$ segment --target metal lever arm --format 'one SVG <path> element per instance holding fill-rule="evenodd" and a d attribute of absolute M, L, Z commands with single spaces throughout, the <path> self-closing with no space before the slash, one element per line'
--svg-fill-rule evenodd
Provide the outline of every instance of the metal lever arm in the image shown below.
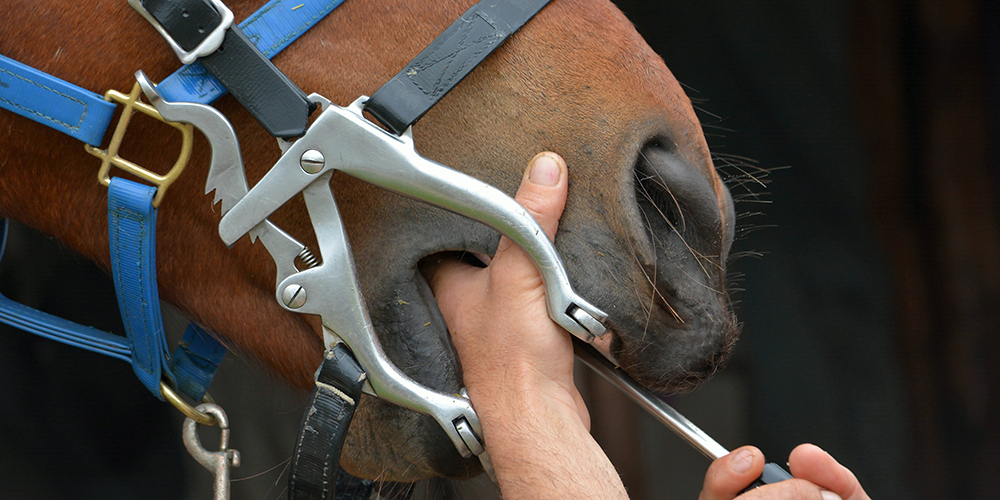
<path fill-rule="evenodd" d="M 279 284 L 276 295 L 279 302 L 292 312 L 321 315 L 324 328 L 324 341 L 328 349 L 340 338 L 347 344 L 367 374 L 372 389 L 378 397 L 431 416 L 437 420 L 463 456 L 468 457 L 473 454 L 455 425 L 464 419 L 478 436 L 482 436 L 482 430 L 477 416 L 468 399 L 455 395 L 447 395 L 424 387 L 401 372 L 385 355 L 376 336 L 359 286 L 349 243 L 329 183 L 332 171 L 317 177 L 302 193 L 314 226 L 322 258 L 322 265 L 296 273 Z M 305 292 L 304 299 L 287 304 L 282 297 L 283 291 L 291 287 L 300 294 Z"/>
<path fill-rule="evenodd" d="M 448 210 L 481 222 L 507 236 L 525 250 L 534 262 L 544 280 L 550 317 L 569 332 L 587 342 L 605 333 L 602 323 L 607 315 L 574 292 L 558 253 L 541 228 L 523 208 L 503 192 L 477 179 L 422 157 L 415 151 L 410 130 L 399 137 L 384 131 L 362 116 L 364 96 L 346 108 L 329 104 L 327 100 L 314 94 L 311 98 L 323 103 L 324 110 L 304 137 L 295 142 L 268 173 L 220 222 L 220 235 L 225 243 L 231 245 L 308 185 L 332 170 L 338 170 L 380 187 Z"/>
<path fill-rule="evenodd" d="M 329 347 L 339 337 L 345 341 L 369 374 L 370 392 L 395 403 L 430 415 L 437 420 L 463 456 L 478 455 L 488 463 L 488 457 L 476 439 L 483 434 L 479 421 L 467 398 L 438 393 L 420 385 L 398 370 L 385 356 L 374 333 L 357 281 L 351 252 L 329 184 L 331 171 L 304 191 L 310 215 L 313 219 L 323 258 L 323 265 L 300 273 L 294 265 L 294 260 L 304 246 L 265 218 L 253 225 L 249 231 L 252 238 L 260 238 L 276 262 L 278 302 L 289 310 L 320 315 L 324 321 L 325 344 Z M 168 120 L 192 124 L 203 132 L 212 147 L 212 159 L 206 186 L 206 193 L 216 190 L 216 203 L 221 201 L 223 214 L 229 212 L 249 191 L 235 132 L 223 115 L 210 106 L 192 103 L 175 103 L 164 100 L 158 93 L 154 84 L 140 71 L 135 75 L 152 105 Z M 283 300 L 282 293 L 293 281 L 308 292 L 300 297 L 304 304 Z M 289 302 L 300 307 L 289 307 Z M 474 435 L 469 436 L 470 426 Z"/>
<path fill-rule="evenodd" d="M 637 383 L 621 370 L 615 367 L 590 347 L 574 341 L 574 352 L 577 358 L 621 391 L 652 416 L 670 429 L 709 459 L 713 461 L 729 454 L 728 450 L 661 399 Z M 762 474 L 756 481 L 746 488 L 741 493 L 769 484 L 791 479 L 792 475 L 775 463 L 769 462 L 765 466 Z"/>

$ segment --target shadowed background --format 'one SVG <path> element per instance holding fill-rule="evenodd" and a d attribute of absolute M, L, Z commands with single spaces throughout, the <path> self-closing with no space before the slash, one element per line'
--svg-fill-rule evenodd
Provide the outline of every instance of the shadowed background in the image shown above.
<path fill-rule="evenodd" d="M 676 399 L 675 404 L 730 447 L 752 442 L 781 464 L 794 444 L 807 441 L 821 445 L 854 470 L 873 498 L 997 498 L 997 466 L 998 374 L 1000 295 L 1000 239 L 997 232 L 996 182 L 998 29 L 998 2 L 985 0 L 757 1 L 644 2 L 623 0 L 618 3 L 687 89 L 699 109 L 718 169 L 728 178 L 741 215 L 734 253 L 754 252 L 734 262 L 737 310 L 744 332 L 730 367 L 701 390 Z M 649 437 L 636 437 L 630 445 L 645 450 L 641 457 L 620 453 L 624 460 L 647 459 L 631 490 L 648 498 L 694 498 L 697 488 L 653 472 Z M 660 447 L 674 470 L 696 461 L 696 455 L 682 459 Z M 628 432 L 605 423 L 629 417 L 609 416 L 598 424 L 598 433 Z M 635 417 L 639 428 L 649 429 L 645 417 Z"/>

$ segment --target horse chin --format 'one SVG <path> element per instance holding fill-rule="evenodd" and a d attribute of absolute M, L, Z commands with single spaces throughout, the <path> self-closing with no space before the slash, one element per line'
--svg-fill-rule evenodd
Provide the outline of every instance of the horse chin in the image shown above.
<path fill-rule="evenodd" d="M 650 319 L 648 325 L 643 325 L 644 335 L 615 335 L 609 344 L 610 350 L 622 369 L 641 385 L 661 396 L 665 396 L 689 392 L 710 378 L 726 365 L 738 336 L 739 328 L 732 313 L 728 312 L 718 321 L 689 319 L 684 328 L 672 327 L 673 321 Z"/>

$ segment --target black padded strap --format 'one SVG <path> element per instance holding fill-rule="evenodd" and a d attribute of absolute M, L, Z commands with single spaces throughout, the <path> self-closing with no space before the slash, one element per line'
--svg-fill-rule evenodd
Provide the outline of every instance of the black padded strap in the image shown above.
<path fill-rule="evenodd" d="M 365 105 L 365 110 L 369 112 L 390 130 L 399 135 L 420 118 L 513 33 L 522 26 L 547 4 L 549 0 L 483 0 L 467 11 L 393 78 L 374 93 Z"/>
<path fill-rule="evenodd" d="M 227 31 L 222 44 L 215 52 L 199 59 L 203 66 L 225 86 L 233 95 L 264 127 L 274 137 L 291 138 L 303 136 L 308 125 L 308 116 L 315 107 L 308 99 L 306 94 L 283 73 L 271 63 L 237 27 L 233 26 Z"/>
<path fill-rule="evenodd" d="M 291 460 L 288 493 L 288 500 L 326 500 L 334 498 L 335 486 L 338 481 L 338 464 L 345 437 L 361 394 L 361 390 L 366 375 L 348 349 L 341 343 L 326 352 L 325 359 L 318 372 L 316 384 L 302 421 L 299 434 Z"/>
<path fill-rule="evenodd" d="M 315 107 L 308 99 L 306 94 L 281 72 L 234 24 L 227 30 L 222 44 L 215 52 L 199 59 L 203 66 L 224 85 L 245 108 L 259 121 L 272 136 L 284 138 L 299 137 L 305 133 L 309 115 Z M 141 0 L 144 7 L 163 27 L 179 46 L 190 51 L 199 45 L 221 22 L 222 18 L 208 0 Z"/>

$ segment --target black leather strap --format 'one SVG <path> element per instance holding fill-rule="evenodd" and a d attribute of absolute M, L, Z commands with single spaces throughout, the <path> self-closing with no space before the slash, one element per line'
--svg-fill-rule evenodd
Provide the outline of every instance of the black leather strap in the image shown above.
<path fill-rule="evenodd" d="M 308 99 L 306 94 L 281 72 L 234 24 L 227 30 L 222 44 L 215 52 L 199 59 L 203 66 L 224 85 L 245 108 L 259 121 L 272 136 L 284 138 L 299 137 L 306 132 L 308 116 L 315 107 Z M 184 50 L 193 50 L 218 26 L 222 18 L 208 0 L 142 0 L 143 6 L 163 27 Z"/>
<path fill-rule="evenodd" d="M 237 27 L 233 26 L 228 30 L 221 46 L 211 54 L 199 59 L 203 66 L 225 86 L 236 98 L 264 127 L 273 137 L 290 138 L 302 136 L 308 125 L 308 116 L 315 107 L 308 99 L 306 94 L 283 73 L 271 63 Z"/>
<path fill-rule="evenodd" d="M 222 15 L 206 0 L 141 0 L 142 5 L 167 31 L 171 36 L 183 49 L 190 51 L 196 48 L 222 21 Z"/>
<path fill-rule="evenodd" d="M 365 105 L 365 109 L 389 129 L 398 135 L 412 125 L 513 33 L 522 26 L 547 4 L 549 0 L 483 0 L 467 11 L 393 78 L 374 93 Z"/>
<path fill-rule="evenodd" d="M 326 500 L 334 498 L 335 486 L 338 482 L 339 459 L 348 428 L 360 397 L 365 374 L 348 349 L 342 344 L 338 344 L 328 351 L 317 375 L 317 381 L 302 421 L 298 439 L 291 459 L 288 492 L 288 500 Z"/>

